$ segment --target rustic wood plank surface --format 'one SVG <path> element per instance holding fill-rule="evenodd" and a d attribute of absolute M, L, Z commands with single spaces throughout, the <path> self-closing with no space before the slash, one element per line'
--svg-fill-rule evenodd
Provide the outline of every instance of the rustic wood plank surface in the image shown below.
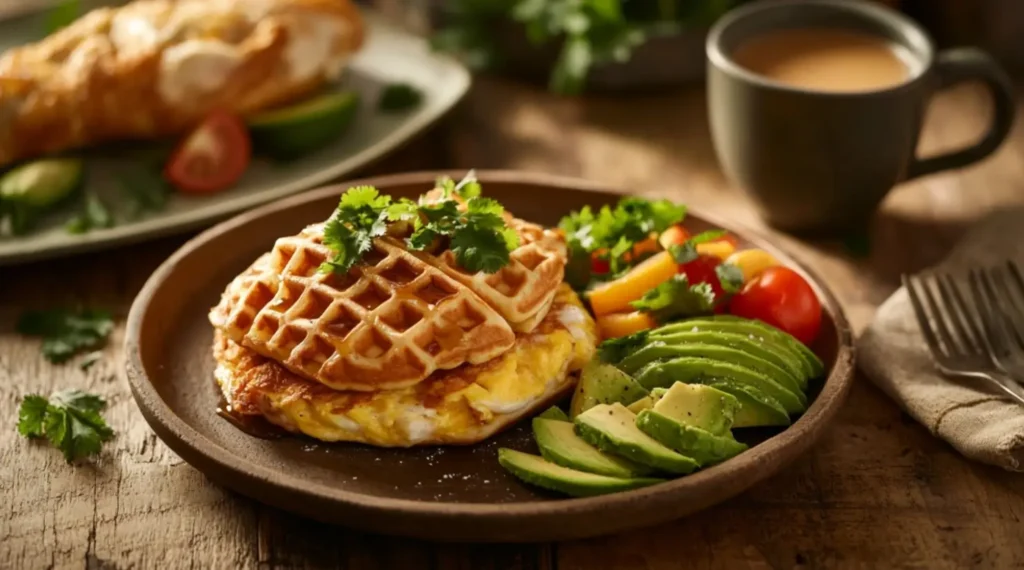
<path fill-rule="evenodd" d="M 53 366 L 42 361 L 37 342 L 15 336 L 12 323 L 23 309 L 73 304 L 110 307 L 122 324 L 134 295 L 149 273 L 185 239 L 177 237 L 113 251 L 30 265 L 0 268 L 0 415 L 6 428 L 0 431 L 0 568 L 177 568 L 524 569 L 831 568 L 1024 568 L 1024 477 L 966 461 L 908 417 L 860 377 L 844 412 L 816 449 L 772 479 L 737 498 L 683 521 L 617 536 L 551 545 L 441 545 L 366 534 L 303 520 L 218 488 L 172 453 L 150 431 L 132 401 L 121 366 L 121 327 L 113 336 L 103 360 L 85 372 L 73 365 Z M 440 126 L 367 173 L 446 167 L 515 168 L 582 176 L 619 185 L 624 191 L 684 201 L 697 209 L 761 228 L 753 209 L 718 170 L 709 139 L 702 92 L 693 89 L 654 96 L 576 100 L 551 96 L 536 88 L 495 79 L 482 79 L 459 109 Z M 889 198 L 868 232 L 874 245 L 867 255 L 855 255 L 840 243 L 813 242 L 778 236 L 833 285 L 857 330 L 866 326 L 878 304 L 897 287 L 899 272 L 918 269 L 939 260 L 970 223 L 991 209 L 1024 202 L 1024 124 L 1017 125 L 1010 143 L 983 165 L 901 186 Z M 23 394 L 77 386 L 105 395 L 111 404 L 106 415 L 118 434 L 95 462 L 71 468 L 54 450 L 19 439 L 12 426 Z M 986 119 L 987 102 L 980 91 L 966 88 L 942 95 L 932 107 L 921 147 L 926 153 L 961 144 L 978 135 Z"/>

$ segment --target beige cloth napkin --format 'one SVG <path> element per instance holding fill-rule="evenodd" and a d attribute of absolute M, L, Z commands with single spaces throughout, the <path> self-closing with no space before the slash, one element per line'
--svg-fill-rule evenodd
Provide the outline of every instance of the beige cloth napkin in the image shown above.
<path fill-rule="evenodd" d="M 967 457 L 1015 471 L 1024 471 L 1024 407 L 1000 395 L 998 389 L 987 388 L 984 381 L 956 380 L 941 376 L 935 369 L 916 321 L 905 289 L 901 288 L 880 307 L 873 322 L 858 341 L 858 358 L 861 368 L 871 380 L 935 435 L 945 440 Z M 1015 208 L 994 213 L 978 223 L 946 259 L 936 267 L 955 273 L 965 273 L 968 268 L 979 265 L 994 265 L 1009 259 L 1024 261 L 1024 209 Z"/>

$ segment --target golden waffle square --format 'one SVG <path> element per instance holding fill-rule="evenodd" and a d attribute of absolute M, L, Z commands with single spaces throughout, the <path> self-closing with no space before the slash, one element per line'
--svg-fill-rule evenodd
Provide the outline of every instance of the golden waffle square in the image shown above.
<path fill-rule="evenodd" d="M 563 279 L 568 255 L 564 239 L 556 232 L 514 217 L 506 212 L 506 224 L 519 235 L 520 245 L 510 253 L 510 263 L 493 274 L 467 272 L 457 264 L 455 254 L 448 250 L 440 253 L 436 259 L 439 266 L 447 275 L 469 287 L 508 321 L 513 330 L 520 332 L 529 332 L 543 319 Z M 424 194 L 424 201 L 433 202 L 442 199 L 442 193 L 436 189 Z"/>
<path fill-rule="evenodd" d="M 333 254 L 322 242 L 322 224 L 311 226 L 298 235 L 279 239 L 270 253 L 263 256 L 228 286 L 219 305 L 211 311 L 210 321 L 230 339 L 276 361 L 298 374 L 339 390 L 374 390 L 399 388 L 419 383 L 436 370 L 486 362 L 512 348 L 516 337 L 504 318 L 464 285 L 425 261 L 423 256 L 407 252 L 401 243 L 388 237 L 374 240 L 373 249 L 347 275 L 319 272 L 319 266 Z"/>

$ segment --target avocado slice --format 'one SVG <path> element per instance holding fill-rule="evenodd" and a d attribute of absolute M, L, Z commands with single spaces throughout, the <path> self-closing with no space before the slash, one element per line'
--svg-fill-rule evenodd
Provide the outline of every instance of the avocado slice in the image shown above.
<path fill-rule="evenodd" d="M 717 389 L 730 394 L 737 398 L 740 406 L 734 417 L 733 428 L 765 426 L 787 426 L 792 423 L 789 415 L 780 403 L 775 399 L 753 386 L 731 381 L 717 380 L 708 384 Z"/>
<path fill-rule="evenodd" d="M 692 458 L 702 466 L 718 463 L 734 456 L 747 449 L 746 445 L 735 440 L 730 433 L 726 435 L 715 435 L 697 427 L 683 424 L 654 410 L 644 410 L 638 415 L 636 424 L 639 429 L 661 443 L 685 456 Z"/>
<path fill-rule="evenodd" d="M 728 434 L 736 413 L 740 408 L 739 402 L 733 395 L 705 385 L 676 382 L 652 408 L 656 412 L 681 424 L 699 428 L 713 435 L 719 436 Z"/>
<path fill-rule="evenodd" d="M 635 424 L 636 416 L 620 403 L 610 404 L 601 404 L 589 409 L 575 419 L 576 431 L 583 440 L 603 451 L 620 456 L 664 472 L 676 474 L 689 474 L 700 466 L 691 458 L 678 454 L 641 431 Z"/>
<path fill-rule="evenodd" d="M 84 163 L 81 159 L 71 158 L 46 158 L 25 163 L 11 169 L 0 177 L 0 221 L 5 217 L 9 217 L 11 230 L 17 236 L 30 230 L 44 213 L 66 199 L 70 198 L 81 185 L 84 178 Z"/>
<path fill-rule="evenodd" d="M 573 424 L 567 421 L 539 418 L 535 418 L 532 423 L 535 438 L 542 455 L 546 460 L 562 466 L 587 472 L 615 477 L 627 478 L 641 476 L 651 473 L 651 469 L 624 459 L 604 453 L 588 444 L 575 433 Z"/>
<path fill-rule="evenodd" d="M 0 178 L 0 200 L 10 203 L 35 208 L 46 208 L 53 205 L 72 194 L 78 187 L 83 177 L 84 165 L 82 160 L 74 158 L 46 158 L 25 163 L 10 170 Z"/>
<path fill-rule="evenodd" d="M 821 376 L 825 370 L 819 358 L 802 343 L 786 333 L 761 321 L 746 319 L 730 315 L 717 315 L 686 320 L 664 326 L 657 329 L 657 335 L 661 336 L 683 332 L 707 331 L 726 332 L 748 335 L 785 344 L 800 356 L 805 375 L 810 378 L 815 378 Z"/>
<path fill-rule="evenodd" d="M 565 422 L 569 422 L 571 421 L 567 414 L 557 406 L 553 406 L 537 416 L 537 418 L 556 420 Z"/>
<path fill-rule="evenodd" d="M 793 392 L 766 376 L 748 368 L 722 361 L 698 357 L 681 357 L 663 362 L 653 362 L 641 370 L 637 375 L 637 381 L 646 388 L 663 387 L 678 381 L 688 383 L 709 383 L 724 379 L 754 386 L 780 402 L 788 413 L 802 413 L 806 408 L 805 402 Z"/>
<path fill-rule="evenodd" d="M 320 148 L 338 138 L 353 123 L 359 108 L 359 94 L 353 91 L 332 91 L 288 107 L 273 110 L 253 116 L 247 121 L 254 148 L 274 158 L 285 160 L 295 159 Z"/>
<path fill-rule="evenodd" d="M 650 344 L 623 360 L 618 367 L 628 374 L 635 373 L 644 366 L 654 361 L 682 357 L 700 357 L 723 361 L 745 367 L 764 374 L 792 392 L 806 404 L 806 397 L 803 392 L 798 378 L 782 368 L 745 351 L 729 347 L 699 342 L 669 345 L 658 342 Z"/>
<path fill-rule="evenodd" d="M 594 359 L 584 367 L 570 406 L 570 416 L 574 418 L 585 411 L 599 404 L 621 403 L 627 405 L 647 395 L 648 391 L 641 386 L 630 376 L 612 365 Z"/>
<path fill-rule="evenodd" d="M 663 334 L 656 331 L 652 332 L 651 339 L 670 345 L 690 343 L 703 343 L 724 346 L 744 351 L 771 363 L 789 372 L 793 377 L 797 379 L 801 390 L 806 390 L 809 378 L 804 367 L 805 363 L 799 353 L 786 343 L 767 340 L 752 335 L 705 330 L 692 331 Z"/>
<path fill-rule="evenodd" d="M 518 478 L 530 484 L 578 497 L 592 496 L 635 489 L 662 482 L 664 479 L 650 478 L 618 478 L 579 471 L 554 464 L 538 456 L 506 448 L 500 448 L 498 452 L 498 461 L 507 470 Z"/>
<path fill-rule="evenodd" d="M 627 406 L 627 409 L 636 414 L 643 410 L 652 408 L 658 400 L 664 396 L 667 391 L 667 389 L 658 387 L 660 388 L 655 388 L 646 396 Z"/>

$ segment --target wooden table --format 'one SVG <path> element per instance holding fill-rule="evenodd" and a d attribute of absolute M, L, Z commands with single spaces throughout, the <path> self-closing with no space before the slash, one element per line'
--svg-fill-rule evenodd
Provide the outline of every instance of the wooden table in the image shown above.
<path fill-rule="evenodd" d="M 356 569 L 622 569 L 846 567 L 1007 568 L 1024 566 L 1024 477 L 966 461 L 908 417 L 869 383 L 859 378 L 844 412 L 816 449 L 767 482 L 730 501 L 683 521 L 617 536 L 567 543 L 511 546 L 436 544 L 366 534 L 303 520 L 216 487 L 157 440 L 134 405 L 121 367 L 121 328 L 114 335 L 103 360 L 84 373 L 75 366 L 52 366 L 41 359 L 37 342 L 14 336 L 11 323 L 24 308 L 80 303 L 113 308 L 122 324 L 133 297 L 148 275 L 185 238 L 177 237 L 114 251 L 0 270 L 0 416 L 5 427 L 0 432 L 0 568 L 246 568 L 336 567 Z M 749 226 L 761 226 L 748 202 L 719 172 L 710 144 L 701 91 L 692 90 L 654 96 L 578 100 L 554 97 L 535 88 L 495 79 L 481 79 L 466 102 L 442 124 L 397 155 L 371 169 L 372 173 L 443 167 L 514 168 L 581 176 L 613 183 L 630 193 L 669 197 Z M 805 242 L 779 237 L 830 282 L 858 331 L 868 323 L 876 307 L 898 286 L 899 272 L 919 269 L 940 259 L 968 225 L 988 210 L 1024 202 L 1024 126 L 1022 122 L 995 158 L 975 168 L 929 178 L 898 189 L 890 196 L 870 231 L 874 246 L 868 255 L 854 255 L 840 243 Z M 108 418 L 118 434 L 95 463 L 69 467 L 57 452 L 18 437 L 12 427 L 22 395 L 69 387 L 88 389 L 109 398 Z M 932 108 L 922 145 L 925 153 L 963 143 L 977 136 L 988 115 L 982 93 L 967 87 L 940 97 Z"/>

